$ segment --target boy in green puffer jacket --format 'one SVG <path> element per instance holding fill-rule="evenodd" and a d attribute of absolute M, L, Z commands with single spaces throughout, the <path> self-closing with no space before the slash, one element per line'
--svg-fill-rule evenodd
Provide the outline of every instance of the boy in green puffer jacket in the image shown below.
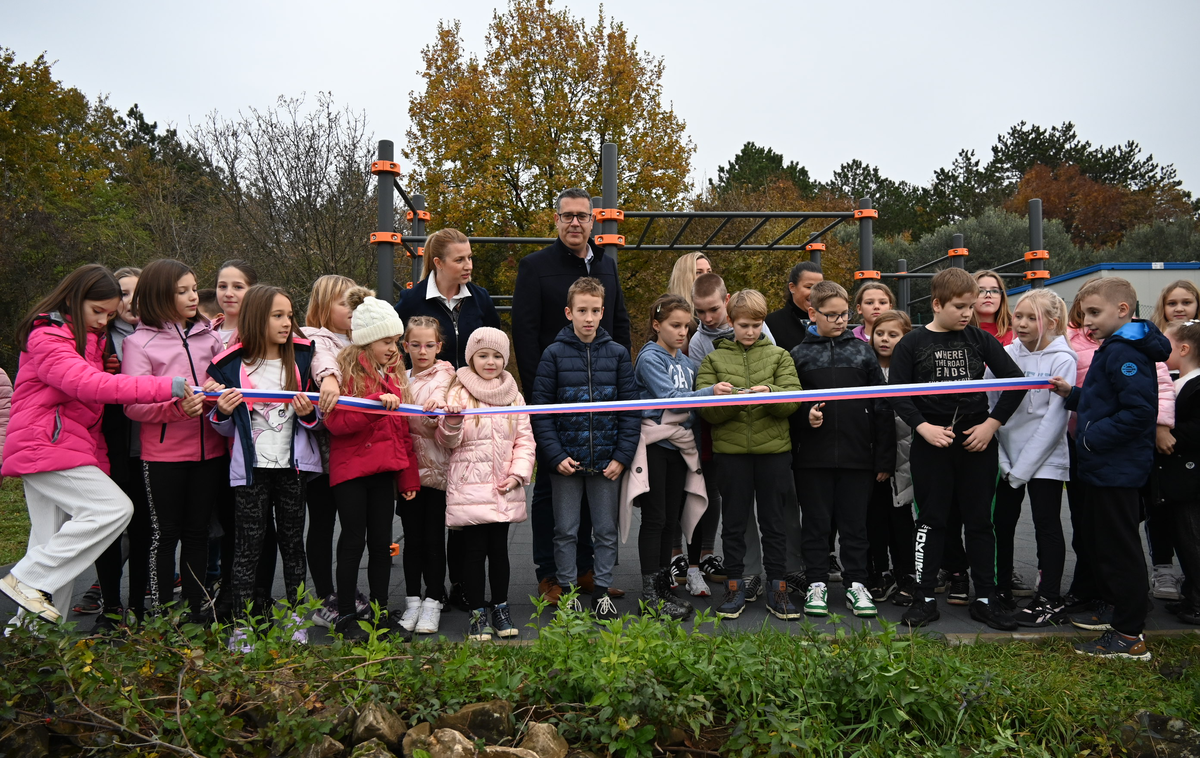
<path fill-rule="evenodd" d="M 788 417 L 799 407 L 796 403 L 750 405 L 730 405 L 698 409 L 702 417 L 713 425 L 713 447 L 717 481 L 722 499 L 722 535 L 728 576 L 726 593 L 717 613 L 723 618 L 737 618 L 745 607 L 744 564 L 747 521 L 756 502 L 764 566 L 768 579 L 768 610 L 781 619 L 799 618 L 802 613 L 789 597 L 785 577 L 786 557 L 785 508 L 796 508 L 791 471 L 791 445 Z M 756 290 L 743 290 L 730 297 L 727 308 L 734 333 L 733 339 L 718 339 L 714 350 L 704 358 L 697 376 L 697 390 L 725 381 L 748 393 L 800 390 L 800 386 L 791 356 L 762 337 L 762 325 L 768 310 L 764 296 Z"/>

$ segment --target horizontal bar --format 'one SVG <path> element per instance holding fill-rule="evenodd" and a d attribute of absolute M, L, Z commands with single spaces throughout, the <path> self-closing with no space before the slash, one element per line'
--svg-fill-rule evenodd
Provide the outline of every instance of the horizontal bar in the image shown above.
<path fill-rule="evenodd" d="M 996 271 L 1013 266 L 1019 265 L 1023 265 L 1027 263 L 1024 258 L 1022 258 L 1003 264 L 993 267 L 992 270 Z M 1023 273 L 1020 275 L 1023 276 Z"/>
<path fill-rule="evenodd" d="M 740 245 L 711 245 L 697 244 L 675 245 L 664 244 L 626 245 L 623 250 L 663 251 L 671 250 L 682 251 L 733 251 L 737 250 L 760 251 L 768 250 L 781 251 L 804 251 L 805 245 L 779 245 L 772 247 L 764 243 Z M 547 245 L 555 242 L 558 238 L 519 238 L 497 237 L 469 237 L 468 241 L 473 244 Z M 405 235 L 403 240 L 422 247 L 428 237 Z"/>
<path fill-rule="evenodd" d="M 892 273 L 882 272 L 879 276 L 884 277 L 898 279 L 932 279 L 937 273 L 930 273 L 926 272 L 922 273 L 906 272 Z M 1026 274 L 1022 273 L 1003 273 L 997 272 L 1002 278 L 1024 279 Z"/>
<path fill-rule="evenodd" d="M 832 219 L 836 218 L 845 219 L 854 219 L 854 212 L 811 212 L 787 211 L 765 212 L 743 211 L 625 211 L 625 218 L 691 218 L 695 219 L 708 218 L 749 218 Z"/>
<path fill-rule="evenodd" d="M 705 241 L 705 246 L 710 245 L 717 236 L 733 219 L 731 218 L 725 218 Z"/>
<path fill-rule="evenodd" d="M 950 259 L 950 255 L 945 255 L 941 257 L 911 269 L 910 272 L 916 272 L 944 261 Z"/>
<path fill-rule="evenodd" d="M 739 241 L 735 247 L 735 249 L 744 249 L 743 247 L 747 241 L 765 225 L 772 219 L 767 218 L 763 218 Z"/>

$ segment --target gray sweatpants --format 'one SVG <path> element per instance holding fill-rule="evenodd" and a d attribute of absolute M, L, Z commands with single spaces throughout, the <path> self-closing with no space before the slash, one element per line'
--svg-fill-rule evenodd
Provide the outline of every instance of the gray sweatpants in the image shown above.
<path fill-rule="evenodd" d="M 592 527 L 595 584 L 599 587 L 610 588 L 617 557 L 618 528 L 617 519 L 620 482 L 607 479 L 602 474 L 564 476 L 552 473 L 551 477 L 554 520 L 554 555 L 559 584 L 566 589 L 577 581 L 576 546 L 580 525 L 582 497 L 586 488 Z"/>

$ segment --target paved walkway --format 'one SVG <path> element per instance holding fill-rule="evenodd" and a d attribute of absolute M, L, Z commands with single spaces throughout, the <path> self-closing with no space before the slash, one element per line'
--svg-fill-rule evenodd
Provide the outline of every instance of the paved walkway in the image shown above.
<path fill-rule="evenodd" d="M 521 640 L 536 637 L 536 631 L 527 627 L 535 610 L 530 596 L 537 593 L 531 548 L 532 532 L 527 521 L 513 526 L 510 532 L 510 557 L 512 572 L 510 599 L 514 620 L 521 628 Z M 976 639 L 989 640 L 1038 637 L 1048 635 L 1074 635 L 1079 631 L 1070 626 L 1022 630 L 1013 634 L 999 633 L 971 619 L 966 606 L 949 606 L 939 594 L 940 619 L 926 630 L 931 633 L 943 634 L 954 643 L 968 643 Z M 638 609 L 637 597 L 640 593 L 640 574 L 636 548 L 638 525 L 635 514 L 628 541 L 620 546 L 620 560 L 615 573 L 614 586 L 627 590 L 626 598 L 616 602 L 619 611 L 633 613 Z M 1031 585 L 1037 580 L 1036 549 L 1029 506 L 1026 499 L 1016 537 L 1015 565 L 1019 574 Z M 724 630 L 753 631 L 768 626 L 783 630 L 797 628 L 799 622 L 778 620 L 766 611 L 764 598 L 748 605 L 741 618 L 721 623 Z M 1163 609 L 1164 601 L 1154 601 L 1154 609 L 1148 618 L 1147 631 L 1151 634 L 1200 631 L 1199 627 L 1188 627 Z M 463 639 L 468 625 L 467 614 L 448 608 L 442 615 L 441 633 L 450 639 Z M 405 592 L 401 560 L 397 556 L 393 561 L 390 607 L 402 609 Z M 94 580 L 94 573 L 90 571 L 76 580 L 74 600 L 57 604 L 60 609 L 70 608 Z M 829 592 L 831 610 L 844 613 L 850 623 L 861 623 L 842 608 L 841 585 L 832 584 Z M 714 609 L 720 603 L 721 585 L 709 583 L 713 594 L 707 598 L 690 598 L 697 609 L 708 607 Z M 880 605 L 881 617 L 897 623 L 904 609 L 888 602 Z M 0 595 L 0 622 L 7 621 L 15 608 L 7 597 Z M 1068 550 L 1063 586 L 1068 587 L 1074 568 L 1074 555 Z M 1062 522 L 1068 546 L 1071 538 L 1070 523 L 1064 496 Z M 94 617 L 71 614 L 69 618 L 88 629 Z M 276 571 L 275 594 L 282 597 L 282 568 Z M 403 542 L 401 522 L 396 517 L 393 528 L 398 541 Z M 551 618 L 548 610 L 532 622 L 543 625 Z M 812 619 L 818 626 L 832 630 L 834 626 L 826 620 Z M 324 639 L 323 630 L 313 629 L 313 641 Z M 361 587 L 365 589 L 365 559 L 364 555 Z M 718 538 L 717 553 L 722 553 Z"/>

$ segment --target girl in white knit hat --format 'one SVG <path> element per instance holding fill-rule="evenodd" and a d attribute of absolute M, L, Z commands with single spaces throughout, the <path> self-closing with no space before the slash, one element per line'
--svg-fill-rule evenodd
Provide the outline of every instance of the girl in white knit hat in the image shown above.
<path fill-rule="evenodd" d="M 401 614 L 388 615 L 388 592 L 390 583 L 392 523 L 397 485 L 405 500 L 412 500 L 420 488 L 419 471 L 406 417 L 394 414 L 367 413 L 338 406 L 323 419 L 331 434 L 329 474 L 341 528 L 337 549 L 336 587 L 339 613 L 333 629 L 351 639 L 366 636 L 360 621 L 371 621 L 397 639 L 410 639 L 412 634 L 400 625 Z M 408 390 L 398 342 L 405 328 L 391 305 L 353 289 L 346 298 L 351 309 L 351 343 L 338 356 L 343 395 L 379 400 L 390 411 L 401 405 Z M 374 619 L 360 619 L 355 606 L 358 572 L 364 548 L 368 551 L 369 600 L 380 610 Z"/>

